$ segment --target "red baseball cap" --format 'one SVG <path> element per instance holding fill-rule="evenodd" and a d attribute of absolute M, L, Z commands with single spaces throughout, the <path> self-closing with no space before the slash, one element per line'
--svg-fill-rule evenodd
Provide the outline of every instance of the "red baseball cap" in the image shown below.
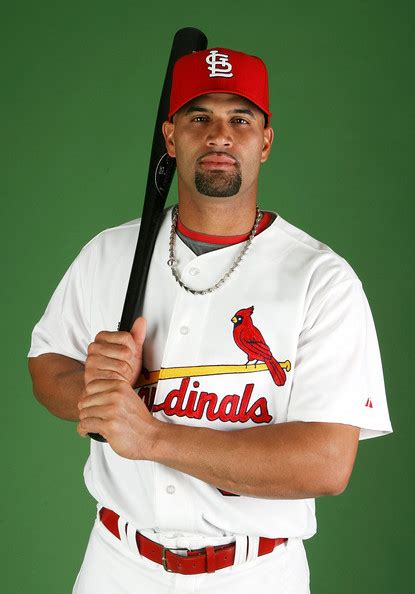
<path fill-rule="evenodd" d="M 269 104 L 268 76 L 265 64 L 260 58 L 237 51 L 224 48 L 213 48 L 188 54 L 178 59 L 174 65 L 168 118 L 170 122 L 172 116 L 186 103 L 199 96 L 210 93 L 229 93 L 239 95 L 249 100 L 265 113 L 269 122 L 271 115 Z"/>

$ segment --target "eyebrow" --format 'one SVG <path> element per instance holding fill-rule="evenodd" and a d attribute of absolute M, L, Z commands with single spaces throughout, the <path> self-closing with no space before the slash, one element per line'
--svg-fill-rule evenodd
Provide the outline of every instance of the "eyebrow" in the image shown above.
<path fill-rule="evenodd" d="M 254 112 L 250 109 L 246 108 L 247 109 L 233 109 L 226 112 L 228 114 L 243 114 L 248 115 L 255 119 L 256 119 L 256 116 Z M 203 107 L 195 105 L 188 107 L 185 113 L 186 115 L 190 113 L 196 112 L 209 113 L 213 113 L 213 111 Z"/>

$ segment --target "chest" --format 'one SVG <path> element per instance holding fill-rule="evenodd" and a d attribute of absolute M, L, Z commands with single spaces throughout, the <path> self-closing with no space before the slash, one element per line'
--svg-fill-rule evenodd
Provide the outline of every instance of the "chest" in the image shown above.
<path fill-rule="evenodd" d="M 140 379 L 139 394 L 153 413 L 165 421 L 226 430 L 230 430 L 285 421 L 295 369 L 297 345 L 304 312 L 303 285 L 299 280 L 292 278 L 286 268 L 263 257 L 244 262 L 221 288 L 207 295 L 194 295 L 181 288 L 173 278 L 165 260 L 165 253 L 155 251 L 149 273 L 143 314 L 147 321 L 147 333 L 144 348 L 144 361 L 145 371 Z M 227 269 L 234 256 L 229 250 L 197 257 L 182 249 L 179 260 L 181 278 L 198 290 L 212 285 Z M 99 291 L 93 311 L 97 332 L 103 328 L 116 329 L 122 308 L 126 270 L 123 277 L 107 279 L 107 289 Z M 252 308 L 248 326 L 235 325 L 235 313 Z"/>

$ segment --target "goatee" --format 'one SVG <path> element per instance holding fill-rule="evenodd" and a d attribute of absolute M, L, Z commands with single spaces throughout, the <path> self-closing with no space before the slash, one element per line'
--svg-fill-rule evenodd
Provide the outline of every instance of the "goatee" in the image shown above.
<path fill-rule="evenodd" d="M 238 193 L 241 187 L 242 179 L 241 173 L 237 171 L 231 173 L 225 171 L 218 170 L 214 171 L 196 171 L 195 176 L 195 185 L 198 192 L 204 195 L 214 197 L 227 197 L 232 196 Z"/>

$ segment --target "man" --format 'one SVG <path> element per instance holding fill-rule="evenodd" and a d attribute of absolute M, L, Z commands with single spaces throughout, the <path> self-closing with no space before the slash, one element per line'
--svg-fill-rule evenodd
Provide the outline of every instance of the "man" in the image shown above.
<path fill-rule="evenodd" d="M 155 247 L 147 285 L 143 317 L 136 320 L 130 333 L 116 331 L 127 285 L 137 234 L 138 221 L 102 232 L 84 247 L 56 290 L 42 319 L 34 329 L 29 357 L 35 395 L 54 415 L 77 422 L 78 434 L 101 433 L 109 443 L 91 442 L 91 453 L 85 469 L 86 486 L 97 501 L 97 518 L 74 590 L 75 594 L 145 592 L 225 593 L 280 592 L 300 594 L 309 592 L 309 571 L 302 541 L 315 533 L 314 497 L 342 494 L 348 483 L 360 440 L 391 432 L 378 346 L 371 313 L 360 282 L 349 265 L 329 248 L 274 214 L 257 209 L 257 188 L 260 165 L 269 158 L 274 136 L 270 123 L 267 74 L 261 59 L 220 47 L 185 56 L 175 64 L 169 118 L 163 125 L 167 152 L 177 160 L 179 208 L 167 209 Z"/>

